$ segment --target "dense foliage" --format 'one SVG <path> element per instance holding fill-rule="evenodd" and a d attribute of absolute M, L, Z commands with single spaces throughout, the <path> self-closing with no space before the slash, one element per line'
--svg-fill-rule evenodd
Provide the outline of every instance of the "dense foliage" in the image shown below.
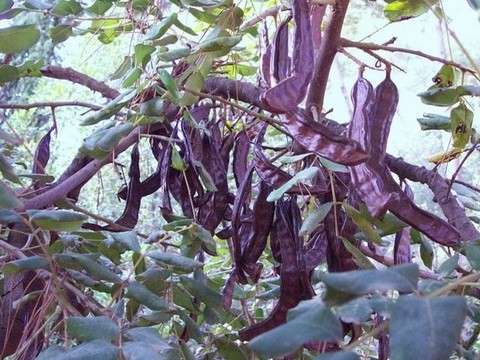
<path fill-rule="evenodd" d="M 475 359 L 480 328 L 480 279 L 479 187 L 457 179 L 467 159 L 479 158 L 480 138 L 475 130 L 474 109 L 480 95 L 478 60 L 462 47 L 465 63 L 424 53 L 417 48 L 394 47 L 395 37 L 384 44 L 353 41 L 340 36 L 351 6 L 371 17 L 373 8 L 382 12 L 385 22 L 402 22 L 407 30 L 410 18 L 435 15 L 441 24 L 449 24 L 441 0 L 337 1 L 279 1 L 179 0 L 80 1 L 0 0 L 0 81 L 1 85 L 0 180 L 0 356 L 18 359 L 246 359 L 279 357 L 309 359 L 448 359 L 453 356 Z M 402 91 L 395 83 L 397 53 L 432 60 L 427 70 L 433 77 L 416 101 L 448 110 L 448 116 L 429 113 L 418 120 L 422 130 L 448 131 L 452 140 L 447 150 L 431 157 L 429 169 L 386 153 L 390 132 Z M 344 126 L 330 119 L 326 95 L 336 54 L 345 53 L 358 77 L 351 91 L 352 116 Z M 55 53 L 67 41 L 80 44 L 86 38 L 122 57 L 118 68 L 97 70 L 94 76 L 62 65 Z M 71 99 L 30 100 L 41 79 L 66 80 L 59 93 L 71 93 Z M 77 150 L 55 145 L 62 127 L 72 129 L 72 123 L 81 124 L 85 137 Z M 429 200 L 439 204 L 439 214 L 420 207 L 410 186 L 415 183 L 427 185 Z M 94 200 L 99 178 L 105 192 L 118 196 L 122 210 L 119 214 L 114 203 Z M 447 179 L 439 169 L 456 160 L 455 173 Z M 375 70 L 384 78 L 375 88 L 368 79 Z M 79 91 L 78 84 L 96 94 L 92 103 Z M 480 10 L 478 0 L 466 0 L 472 12 Z M 18 114 L 37 118 L 25 126 Z M 118 190 L 111 179 L 120 177 L 124 184 Z M 446 36 L 462 43 L 446 26 Z M 365 53 L 366 58 L 350 54 L 346 49 Z M 64 167 L 58 159 L 67 156 L 70 162 Z M 478 182 L 478 170 L 470 168 L 474 180 Z"/>

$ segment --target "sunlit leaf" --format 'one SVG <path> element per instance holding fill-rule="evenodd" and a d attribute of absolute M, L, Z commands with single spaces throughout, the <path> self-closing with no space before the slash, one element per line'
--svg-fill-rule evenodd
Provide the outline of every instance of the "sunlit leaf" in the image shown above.
<path fill-rule="evenodd" d="M 177 18 L 177 14 L 173 12 L 173 14 L 164 19 L 150 29 L 146 35 L 145 40 L 155 40 L 161 38 L 168 30 L 174 23 Z"/>
<path fill-rule="evenodd" d="M 80 13 L 83 9 L 81 5 L 77 1 L 73 0 L 59 0 L 50 11 L 55 15 L 60 16 L 76 15 Z"/>
<path fill-rule="evenodd" d="M 26 50 L 35 44 L 39 40 L 40 36 L 40 32 L 34 24 L 30 25 L 14 26 L 0 29 L 0 53 L 5 53 L 7 54 L 20 52 Z"/>

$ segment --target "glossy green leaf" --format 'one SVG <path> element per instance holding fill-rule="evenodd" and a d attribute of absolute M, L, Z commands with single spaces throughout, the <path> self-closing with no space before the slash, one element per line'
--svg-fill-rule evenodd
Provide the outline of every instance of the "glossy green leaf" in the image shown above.
<path fill-rule="evenodd" d="M 161 38 L 168 30 L 174 23 L 177 18 L 177 14 L 173 12 L 173 14 L 164 19 L 150 29 L 146 35 L 145 40 L 155 40 Z"/>
<path fill-rule="evenodd" d="M 188 166 L 188 164 L 184 162 L 183 158 L 181 156 L 176 146 L 172 146 L 171 164 L 172 168 L 173 168 L 179 171 L 183 171 L 187 170 Z"/>
<path fill-rule="evenodd" d="M 375 267 L 368 257 L 361 252 L 358 248 L 347 239 L 343 237 L 340 237 L 341 240 L 343 244 L 347 250 L 349 252 L 353 255 L 353 259 L 355 263 L 359 266 L 360 269 L 375 269 Z"/>
<path fill-rule="evenodd" d="M 213 343 L 222 357 L 225 359 L 234 360 L 243 360 L 248 358 L 247 351 L 245 351 L 236 344 L 233 340 L 226 336 L 216 337 Z"/>
<path fill-rule="evenodd" d="M 153 328 L 143 328 L 132 328 L 127 330 L 125 334 L 128 340 L 136 341 L 137 342 L 142 341 L 150 344 L 157 345 L 166 349 L 171 347 L 167 343 L 162 337 L 157 329 Z"/>
<path fill-rule="evenodd" d="M 163 264 L 170 265 L 183 271 L 191 272 L 192 271 L 203 266 L 203 263 L 191 258 L 186 257 L 181 255 L 170 253 L 165 252 L 157 250 L 147 253 L 149 257 Z"/>
<path fill-rule="evenodd" d="M 0 271 L 1 272 L 6 275 L 11 275 L 16 274 L 22 271 L 27 270 L 47 269 L 49 264 L 45 257 L 41 256 L 32 256 L 20 259 L 12 261 L 5 263 L 1 266 Z"/>
<path fill-rule="evenodd" d="M 440 276 L 445 277 L 449 276 L 450 275 L 454 272 L 459 260 L 459 255 L 458 253 L 450 257 L 440 265 L 437 271 Z"/>
<path fill-rule="evenodd" d="M 95 2 L 90 6 L 84 9 L 90 13 L 97 15 L 102 15 L 106 13 L 112 6 L 112 1 L 110 0 L 95 0 Z"/>
<path fill-rule="evenodd" d="M 187 26 L 182 22 L 177 19 L 175 19 L 174 24 L 177 28 L 186 33 L 193 36 L 197 36 L 197 33 L 191 28 Z"/>
<path fill-rule="evenodd" d="M 182 310 L 180 310 L 178 316 L 179 314 L 180 319 L 184 322 L 189 334 L 197 343 L 202 344 L 204 343 L 204 336 L 198 325 L 196 323 L 189 315 L 186 311 Z"/>
<path fill-rule="evenodd" d="M 54 44 L 57 44 L 67 40 L 67 39 L 73 35 L 72 25 L 58 25 L 49 30 L 49 34 Z"/>
<path fill-rule="evenodd" d="M 426 236 L 414 229 L 411 229 L 410 234 L 412 241 L 416 244 L 420 244 L 420 252 L 421 258 L 425 265 L 426 266 L 431 269 L 433 264 L 434 252 L 433 247 L 430 241 Z"/>
<path fill-rule="evenodd" d="M 198 91 L 202 90 L 204 83 L 204 79 L 202 75 L 199 71 L 194 71 L 188 78 L 185 84 L 185 88 Z M 189 106 L 194 104 L 198 101 L 199 97 L 187 92 L 186 91 L 180 100 L 179 105 L 184 106 Z"/>
<path fill-rule="evenodd" d="M 373 312 L 370 302 L 367 298 L 362 297 L 348 302 L 349 303 L 344 304 L 338 308 L 338 315 L 342 321 L 349 323 L 353 323 L 360 324 L 371 320 L 371 316 Z"/>
<path fill-rule="evenodd" d="M 69 252 L 54 255 L 55 261 L 61 266 L 65 268 L 77 270 L 82 270 L 86 271 L 88 275 L 101 280 L 118 284 L 122 282 L 122 279 L 112 271 L 106 267 L 96 262 L 86 255 Z"/>
<path fill-rule="evenodd" d="M 70 350 L 49 359 L 50 360 L 83 360 L 87 359 L 92 360 L 118 360 L 119 353 L 119 349 L 114 345 L 107 341 L 98 339 L 84 343 L 82 345 L 74 347 Z"/>
<path fill-rule="evenodd" d="M 215 184 L 213 179 L 205 167 L 201 162 L 197 161 L 194 162 L 194 163 L 200 177 L 201 182 L 205 189 L 209 192 L 215 192 L 218 190 Z"/>
<path fill-rule="evenodd" d="M 78 15 L 83 9 L 79 2 L 78 2 L 74 0 L 60 0 L 50 9 L 51 13 L 55 15 L 59 16 Z"/>
<path fill-rule="evenodd" d="M 90 341 L 96 339 L 102 339 L 107 341 L 111 341 L 117 338 L 120 333 L 120 327 L 112 320 L 105 316 L 99 316 L 97 317 L 68 317 L 66 324 L 69 335 L 82 341 Z"/>
<path fill-rule="evenodd" d="M 7 20 L 15 18 L 18 15 L 29 10 L 25 9 L 26 8 L 11 8 L 13 9 L 6 10 L 2 12 L 0 12 L 0 20 Z"/>
<path fill-rule="evenodd" d="M 221 51 L 230 49 L 237 45 L 243 38 L 240 36 L 232 36 L 230 37 L 223 36 L 207 40 L 200 44 L 195 47 L 193 53 L 206 52 Z"/>
<path fill-rule="evenodd" d="M 340 322 L 329 309 L 324 306 L 317 298 L 312 300 L 302 301 L 297 307 L 289 311 L 286 323 L 264 333 L 250 341 L 248 347 L 254 351 L 268 357 L 278 357 L 290 353 L 303 344 L 312 341 L 339 341 L 342 336 L 342 327 Z"/>
<path fill-rule="evenodd" d="M 150 61 L 151 57 L 150 55 L 157 49 L 153 46 L 141 44 L 137 44 L 134 48 L 134 62 L 137 67 L 145 67 L 148 62 Z"/>
<path fill-rule="evenodd" d="M 319 157 L 319 159 L 322 165 L 328 170 L 334 172 L 349 173 L 349 172 L 348 168 L 344 165 L 340 164 L 337 163 L 322 157 Z"/>
<path fill-rule="evenodd" d="M 2 152 L 0 152 L 0 171 L 5 179 L 6 179 L 18 184 L 22 184 L 19 178 L 15 172 L 11 164 L 13 160 L 11 160 L 5 156 L 4 156 Z"/>
<path fill-rule="evenodd" d="M 99 159 L 103 158 L 113 151 L 120 141 L 133 130 L 133 123 L 122 123 L 124 124 L 101 130 L 95 132 L 85 139 L 80 149 L 80 152 L 93 158 Z"/>
<path fill-rule="evenodd" d="M 327 287 L 327 291 L 324 300 L 329 303 L 340 303 L 353 298 L 357 296 L 381 291 L 396 290 L 400 292 L 412 292 L 416 290 L 419 276 L 419 269 L 417 264 L 410 263 L 394 266 L 384 270 L 362 270 L 334 273 L 327 273 L 322 275 L 322 279 Z"/>
<path fill-rule="evenodd" d="M 477 242 L 471 243 L 467 243 L 465 246 L 465 255 L 466 257 L 473 269 L 478 270 L 476 271 L 480 270 L 480 245 L 478 241 Z"/>
<path fill-rule="evenodd" d="M 436 4 L 440 0 L 397 0 L 390 3 L 384 7 L 384 14 L 386 18 L 393 22 L 407 19 L 419 16 L 427 12 L 432 5 Z"/>
<path fill-rule="evenodd" d="M 416 118 L 419 123 L 422 131 L 429 130 L 438 130 L 451 131 L 451 126 L 450 117 L 436 114 L 429 113 L 425 113 L 422 118 Z"/>
<path fill-rule="evenodd" d="M 163 311 L 167 311 L 169 312 L 174 311 L 174 308 L 168 303 L 151 291 L 144 285 L 136 281 L 133 281 L 128 284 L 127 288 L 127 292 L 126 296 L 135 300 L 153 310 Z"/>
<path fill-rule="evenodd" d="M 134 85 L 135 84 L 142 74 L 142 70 L 140 68 L 136 67 L 126 73 L 124 79 L 122 83 L 122 87 L 124 88 L 128 88 Z"/>
<path fill-rule="evenodd" d="M 158 72 L 161 80 L 169 93 L 172 102 L 176 103 L 180 99 L 180 95 L 179 90 L 175 81 L 173 77 L 164 69 L 159 69 Z"/>
<path fill-rule="evenodd" d="M 5 209 L 13 209 L 17 207 L 21 207 L 23 204 L 15 195 L 12 190 L 3 183 L 3 181 L 0 181 L 0 208 Z"/>
<path fill-rule="evenodd" d="M 138 241 L 137 232 L 135 231 L 128 231 L 124 232 L 111 232 L 109 235 L 113 240 L 128 249 L 137 253 L 140 253 L 141 251 L 140 245 Z"/>
<path fill-rule="evenodd" d="M 0 68 L 0 84 L 3 84 L 14 80 L 18 78 L 19 76 L 19 72 L 17 68 L 17 67 L 11 65 L 5 64 L 7 65 L 1 65 Z"/>
<path fill-rule="evenodd" d="M 172 347 L 162 343 L 154 344 L 140 340 L 137 341 L 130 341 L 123 344 L 122 351 L 122 359 L 129 360 L 143 360 L 147 359 L 156 360 L 165 360 L 165 352 L 173 348 Z"/>
<path fill-rule="evenodd" d="M 188 277 L 184 276 L 180 276 L 180 281 L 186 291 L 187 291 L 196 298 L 203 302 L 206 305 L 210 307 L 220 309 L 222 302 L 222 298 L 220 294 L 206 285 L 202 282 L 198 280 Z"/>
<path fill-rule="evenodd" d="M 467 313 L 467 305 L 464 298 L 455 296 L 428 299 L 410 296 L 401 296 L 394 307 L 390 323 L 390 355 L 392 360 L 414 359 L 431 360 L 448 360 L 460 335 L 463 323 Z"/>
<path fill-rule="evenodd" d="M 27 212 L 30 218 L 34 224 L 45 230 L 56 231 L 69 231 L 79 229 L 82 225 L 88 218 L 86 215 L 76 212 L 68 210 L 28 210 Z"/>
<path fill-rule="evenodd" d="M 435 86 L 424 92 L 417 94 L 421 99 L 422 102 L 429 105 L 442 106 L 448 107 L 453 105 L 459 101 L 461 97 L 467 95 L 471 95 L 471 89 L 467 86 L 459 86 L 455 88 L 439 88 Z"/>
<path fill-rule="evenodd" d="M 299 232 L 299 236 L 303 236 L 308 235 L 319 226 L 319 224 L 323 221 L 330 211 L 332 207 L 333 203 L 328 201 L 327 203 L 323 204 L 317 209 L 309 214 L 308 215 L 303 222 L 301 228 Z"/>
<path fill-rule="evenodd" d="M 35 44 L 39 40 L 40 36 L 40 32 L 34 24 L 30 25 L 14 26 L 0 29 L 0 53 L 4 53 L 8 54 L 20 52 L 26 50 Z"/>
<path fill-rule="evenodd" d="M 163 117 L 165 113 L 165 104 L 164 100 L 160 97 L 156 97 L 154 98 L 141 104 L 140 109 L 140 113 L 143 115 L 148 116 L 159 117 Z"/>
<path fill-rule="evenodd" d="M 97 123 L 103 120 L 108 119 L 116 114 L 130 101 L 134 98 L 136 94 L 134 90 L 128 89 L 111 101 L 105 106 L 101 109 L 97 111 L 87 114 L 82 120 L 80 124 L 82 126 L 92 125 Z"/>
<path fill-rule="evenodd" d="M 158 54 L 158 58 L 162 61 L 167 62 L 169 62 L 184 58 L 189 55 L 191 54 L 191 49 L 187 47 L 185 48 L 181 48 L 170 50 L 166 52 L 163 52 Z"/>
<path fill-rule="evenodd" d="M 178 37 L 175 35 L 169 35 L 165 36 L 160 39 L 155 40 L 151 41 L 151 44 L 158 47 L 162 47 L 174 44 L 178 42 Z"/>
<path fill-rule="evenodd" d="M 377 233 L 367 217 L 366 217 L 359 211 L 346 203 L 341 204 L 347 214 L 357 226 L 366 236 L 370 241 L 376 244 L 381 244 L 382 241 L 378 233 Z"/>
<path fill-rule="evenodd" d="M 319 169 L 315 167 L 309 167 L 299 172 L 288 181 L 280 187 L 269 194 L 266 201 L 272 202 L 276 201 L 281 198 L 284 194 L 286 192 L 292 187 L 300 183 L 305 182 L 312 179 L 319 171 Z"/>
<path fill-rule="evenodd" d="M 201 314 L 199 307 L 194 302 L 194 298 L 182 288 L 178 285 L 174 283 L 172 286 L 173 300 L 174 304 L 182 308 L 187 310 L 191 313 L 197 315 Z"/>

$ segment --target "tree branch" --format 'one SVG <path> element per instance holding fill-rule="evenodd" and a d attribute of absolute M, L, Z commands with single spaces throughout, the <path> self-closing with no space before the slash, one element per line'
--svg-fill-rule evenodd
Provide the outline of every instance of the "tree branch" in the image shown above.
<path fill-rule="evenodd" d="M 73 175 L 68 177 L 64 181 L 31 199 L 26 199 L 22 210 L 35 209 L 39 209 L 49 205 L 60 199 L 65 198 L 69 192 L 86 182 L 91 178 L 105 165 L 113 161 L 113 153 L 116 156 L 126 150 L 133 144 L 139 140 L 141 134 L 148 133 L 158 128 L 155 126 L 149 125 L 145 125 L 136 129 L 123 139 L 111 154 L 102 159 L 94 160 L 82 167 Z M 158 124 L 158 126 L 163 126 L 162 124 Z"/>
<path fill-rule="evenodd" d="M 480 233 L 468 218 L 464 210 L 453 195 L 448 196 L 449 183 L 437 172 L 421 167 L 407 163 L 403 159 L 397 158 L 387 154 L 385 160 L 388 167 L 400 177 L 409 179 L 412 181 L 428 185 L 431 190 L 434 194 L 434 201 L 438 203 L 447 219 L 461 234 L 462 240 L 467 241 L 474 241 L 480 239 Z"/>
<path fill-rule="evenodd" d="M 260 96 L 262 94 L 263 90 L 250 83 L 238 81 L 226 78 L 218 77 L 212 77 L 205 80 L 203 92 L 220 96 L 226 99 L 233 99 L 247 103 L 261 109 L 263 108 Z"/>
<path fill-rule="evenodd" d="M 306 104 L 307 111 L 311 113 L 312 107 L 315 108 L 317 113 L 322 111 L 326 88 L 331 67 L 336 54 L 341 44 L 340 39 L 341 32 L 344 20 L 349 3 L 349 0 L 337 0 L 333 6 L 333 10 L 327 22 L 327 26 L 322 38 L 321 46 L 315 59 L 314 72 L 307 97 Z"/>
<path fill-rule="evenodd" d="M 254 26 L 258 23 L 264 20 L 269 16 L 271 16 L 275 17 L 281 9 L 282 7 L 281 5 L 277 5 L 266 10 L 255 16 L 249 20 L 243 23 L 239 28 L 240 31 L 247 29 Z"/>
<path fill-rule="evenodd" d="M 71 68 L 64 68 L 57 66 L 46 66 L 40 70 L 43 75 L 50 78 L 60 79 L 65 80 L 85 86 L 93 91 L 98 92 L 103 96 L 111 99 L 116 98 L 120 94 L 117 90 L 113 89 L 101 82 L 97 80 L 75 70 Z"/>
<path fill-rule="evenodd" d="M 96 105 L 92 104 L 78 101 L 61 101 L 57 102 L 43 102 L 27 104 L 14 104 L 0 103 L 0 108 L 5 109 L 19 109 L 28 110 L 34 108 L 45 107 L 49 107 L 53 108 L 60 107 L 72 106 L 81 107 L 85 107 L 89 108 L 93 110 L 99 110 L 103 107 Z"/>
<path fill-rule="evenodd" d="M 455 62 L 438 57 L 427 54 L 417 50 L 405 49 L 407 48 L 394 47 L 386 45 L 382 45 L 371 43 L 355 42 L 347 39 L 341 38 L 340 41 L 340 45 L 343 47 L 353 47 L 362 50 L 379 51 L 395 52 L 399 52 L 413 55 L 427 59 L 431 61 L 439 62 L 447 65 L 451 65 L 459 69 L 464 72 L 468 72 L 475 76 L 476 72 L 475 71 L 460 64 Z"/>

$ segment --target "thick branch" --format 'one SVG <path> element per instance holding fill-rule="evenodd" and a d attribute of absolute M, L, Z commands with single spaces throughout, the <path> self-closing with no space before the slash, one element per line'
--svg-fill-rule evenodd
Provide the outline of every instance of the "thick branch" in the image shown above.
<path fill-rule="evenodd" d="M 47 77 L 66 80 L 75 83 L 85 86 L 93 91 L 98 92 L 103 96 L 111 99 L 115 98 L 119 95 L 118 91 L 109 87 L 103 83 L 97 80 L 75 70 L 71 68 L 64 68 L 57 66 L 46 66 L 40 70 L 43 75 Z"/>
<path fill-rule="evenodd" d="M 323 35 L 320 49 L 316 55 L 314 71 L 307 98 L 306 105 L 307 110 L 311 111 L 312 107 L 316 108 L 317 113 L 322 111 L 325 93 L 331 67 L 336 54 L 341 43 L 340 38 L 342 28 L 349 2 L 349 0 L 337 0 L 333 8 L 333 10 L 328 20 L 326 29 Z"/>
<path fill-rule="evenodd" d="M 205 80 L 203 92 L 220 96 L 226 99 L 232 99 L 248 103 L 259 108 L 263 108 L 260 100 L 260 96 L 263 90 L 250 83 L 243 82 L 221 77 L 212 77 Z"/>
<path fill-rule="evenodd" d="M 140 134 L 152 132 L 156 127 L 149 125 L 145 125 L 134 130 L 125 138 L 120 143 L 110 155 L 102 159 L 92 161 L 78 170 L 74 176 L 70 176 L 58 185 L 35 197 L 24 201 L 24 210 L 33 209 L 38 209 L 49 205 L 60 199 L 65 198 L 69 192 L 87 181 L 92 177 L 105 165 L 113 161 L 112 154 L 116 156 L 126 150 L 133 144 L 139 140 Z"/>
<path fill-rule="evenodd" d="M 394 47 L 386 45 L 381 45 L 372 43 L 368 43 L 356 42 L 343 38 L 339 40 L 342 47 L 351 47 L 356 48 L 361 50 L 365 50 L 378 51 L 378 50 L 390 52 L 398 52 L 405 53 L 413 55 L 427 59 L 431 61 L 439 62 L 444 64 L 451 65 L 459 69 L 464 72 L 468 72 L 474 75 L 477 73 L 469 68 L 465 67 L 458 63 L 424 53 L 420 51 L 397 47 Z"/>
<path fill-rule="evenodd" d="M 428 185 L 431 190 L 434 194 L 434 200 L 438 203 L 447 219 L 460 233 L 463 241 L 474 241 L 480 239 L 480 234 L 466 215 L 465 211 L 458 202 L 453 195 L 448 196 L 449 184 L 441 175 L 434 171 L 421 167 L 407 163 L 402 159 L 396 158 L 387 154 L 385 160 L 388 167 L 400 177 L 409 179 L 415 182 L 419 182 Z"/>

